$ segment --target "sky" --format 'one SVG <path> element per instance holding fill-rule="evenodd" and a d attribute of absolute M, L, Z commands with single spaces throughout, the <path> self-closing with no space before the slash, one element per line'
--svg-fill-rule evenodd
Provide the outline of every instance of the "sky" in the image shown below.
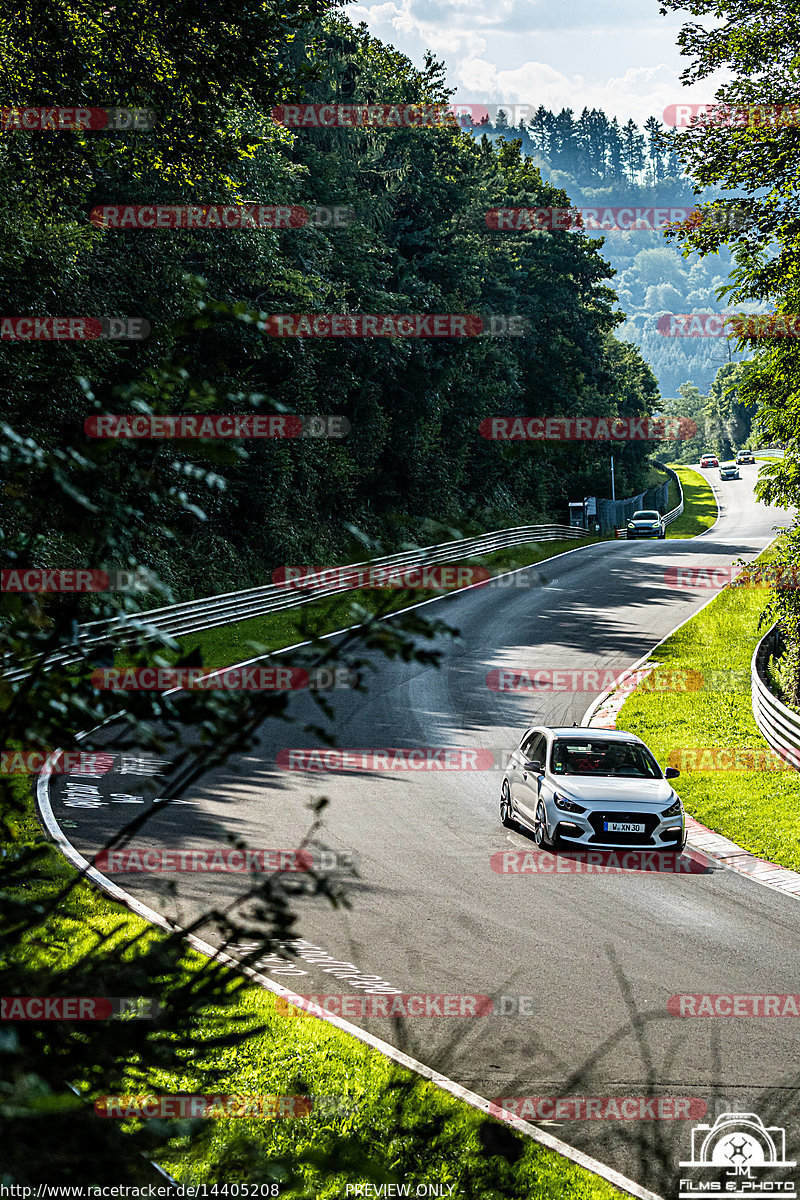
<path fill-rule="evenodd" d="M 602 108 L 609 117 L 616 116 L 623 123 L 632 117 L 640 127 L 650 114 L 660 118 L 669 104 L 710 102 L 716 85 L 712 80 L 684 88 L 679 77 L 688 62 L 679 52 L 676 33 L 691 18 L 687 13 L 659 15 L 658 0 L 483 0 L 362 0 L 343 9 L 355 24 L 365 22 L 371 34 L 406 55 L 416 67 L 422 67 L 426 48 L 446 64 L 448 85 L 457 89 L 452 102 L 540 104 L 555 111 L 567 106 L 579 114 L 584 106 Z"/>

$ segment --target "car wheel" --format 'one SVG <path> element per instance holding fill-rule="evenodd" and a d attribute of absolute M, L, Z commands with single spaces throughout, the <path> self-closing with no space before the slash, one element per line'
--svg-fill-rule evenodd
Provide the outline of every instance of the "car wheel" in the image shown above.
<path fill-rule="evenodd" d="M 658 538 L 659 536 L 659 540 L 664 539 L 666 535 L 665 529 L 662 529 L 659 533 Z"/>
<path fill-rule="evenodd" d="M 533 837 L 536 845 L 542 848 L 548 849 L 552 848 L 552 844 L 547 836 L 546 827 L 546 818 L 544 802 L 540 799 L 537 806 L 533 829 Z"/>
<path fill-rule="evenodd" d="M 507 828 L 512 829 L 516 828 L 516 823 L 513 817 L 513 809 L 508 782 L 504 781 L 501 791 L 500 808 L 500 817 L 502 825 Z"/>

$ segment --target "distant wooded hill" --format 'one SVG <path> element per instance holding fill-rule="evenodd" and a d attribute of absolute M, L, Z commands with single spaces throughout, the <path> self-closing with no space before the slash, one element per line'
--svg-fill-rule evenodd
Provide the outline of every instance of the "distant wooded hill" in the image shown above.
<path fill-rule="evenodd" d="M 641 131 L 632 119 L 623 125 L 600 110 L 584 108 L 578 118 L 570 108 L 556 113 L 540 106 L 532 117 L 512 125 L 505 110 L 476 124 L 463 117 L 460 124 L 479 139 L 485 135 L 490 141 L 520 139 L 522 152 L 540 169 L 544 180 L 567 192 L 573 204 L 582 207 L 652 209 L 689 207 L 720 194 L 707 191 L 697 198 L 673 150 L 666 150 L 659 144 L 666 127 L 654 116 L 648 117 Z M 655 374 L 663 396 L 676 396 L 682 384 L 691 383 L 708 395 L 719 367 L 745 359 L 730 349 L 724 338 L 678 338 L 661 335 L 655 325 L 662 312 L 723 312 L 726 302 L 716 300 L 715 290 L 727 282 L 733 261 L 727 249 L 701 260 L 695 255 L 684 259 L 676 245 L 657 232 L 634 230 L 591 235 L 603 238 L 601 253 L 617 273 L 611 284 L 619 296 L 619 307 L 629 318 L 616 335 L 638 346 Z"/>

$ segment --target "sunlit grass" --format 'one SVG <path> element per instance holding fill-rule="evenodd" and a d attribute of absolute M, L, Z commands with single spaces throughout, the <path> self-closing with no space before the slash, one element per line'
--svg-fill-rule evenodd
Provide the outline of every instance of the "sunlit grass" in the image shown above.
<path fill-rule="evenodd" d="M 670 464 L 679 477 L 684 495 L 684 512 L 678 519 L 667 526 L 667 538 L 685 538 L 695 536 L 713 525 L 718 515 L 718 509 L 712 488 L 703 476 L 690 468 L 674 464 Z"/>
<path fill-rule="evenodd" d="M 638 688 L 624 704 L 616 725 L 644 739 L 661 763 L 669 761 L 670 753 L 700 747 L 768 748 L 752 715 L 749 675 L 752 652 L 767 628 L 758 624 L 767 602 L 767 588 L 727 587 L 706 607 L 658 648 L 653 658 L 662 665 L 658 674 L 674 672 L 673 678 L 682 678 L 682 672 L 733 671 L 738 679 L 737 690 L 658 691 Z M 750 852 L 795 870 L 800 870 L 800 776 L 795 770 L 733 771 L 684 772 L 674 784 L 690 814 Z M 770 547 L 757 561 L 769 562 L 776 551 Z"/>

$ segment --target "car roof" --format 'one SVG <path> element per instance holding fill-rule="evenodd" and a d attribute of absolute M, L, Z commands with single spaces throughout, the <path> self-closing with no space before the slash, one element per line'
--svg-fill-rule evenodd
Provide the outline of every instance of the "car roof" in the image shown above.
<path fill-rule="evenodd" d="M 558 737 L 569 736 L 591 737 L 595 740 L 603 740 L 640 743 L 641 739 L 628 731 L 616 730 L 586 726 L 574 726 L 552 727 L 539 725 L 531 727 L 526 732 L 541 731 Z"/>

